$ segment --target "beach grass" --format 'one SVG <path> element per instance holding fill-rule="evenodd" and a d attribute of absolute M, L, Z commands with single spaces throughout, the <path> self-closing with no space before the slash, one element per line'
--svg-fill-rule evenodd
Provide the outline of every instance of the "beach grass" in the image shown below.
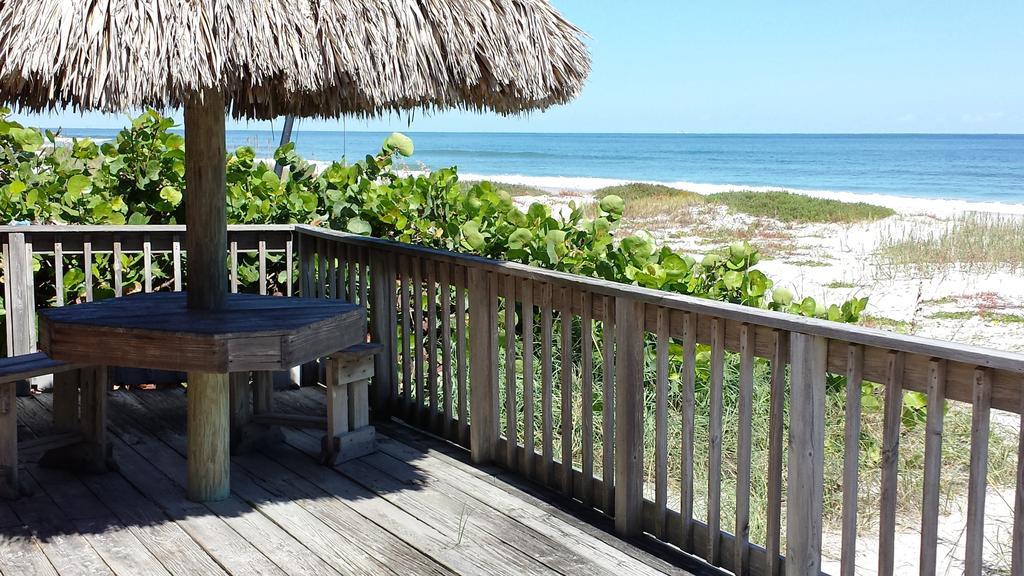
<path fill-rule="evenodd" d="M 730 210 L 754 216 L 769 217 L 786 223 L 851 223 L 873 221 L 894 215 L 895 211 L 889 208 L 861 202 L 849 203 L 836 200 L 818 198 L 782 191 L 755 192 L 751 191 L 736 191 L 711 194 L 705 197 L 707 201 L 727 206 Z"/>
<path fill-rule="evenodd" d="M 599 199 L 612 194 L 622 197 L 626 204 L 623 217 L 625 222 L 640 222 L 655 219 L 668 221 L 677 225 L 687 225 L 696 222 L 692 209 L 704 203 L 704 197 L 696 193 L 657 184 L 643 183 L 631 183 L 603 188 L 594 191 L 594 196 Z"/>
<path fill-rule="evenodd" d="M 512 184 L 496 182 L 491 182 L 496 189 L 507 191 L 512 197 L 535 196 L 541 196 L 550 195 L 552 192 L 537 187 L 521 184 Z M 481 182 L 470 180 L 460 180 L 459 184 L 467 189 Z"/>
<path fill-rule="evenodd" d="M 1018 314 L 997 312 L 984 310 L 963 310 L 959 311 L 940 311 L 932 313 L 927 316 L 929 319 L 944 320 L 957 320 L 964 321 L 976 318 L 980 318 L 985 321 L 1002 324 L 1017 324 L 1024 323 L 1024 315 Z"/>
<path fill-rule="evenodd" d="M 884 264 L 914 268 L 920 270 L 938 267 L 961 266 L 969 270 L 984 271 L 1003 269 L 1018 271 L 1024 268 L 1024 218 L 1004 215 L 980 213 L 965 213 L 952 218 L 941 231 L 882 237 L 878 254 Z"/>

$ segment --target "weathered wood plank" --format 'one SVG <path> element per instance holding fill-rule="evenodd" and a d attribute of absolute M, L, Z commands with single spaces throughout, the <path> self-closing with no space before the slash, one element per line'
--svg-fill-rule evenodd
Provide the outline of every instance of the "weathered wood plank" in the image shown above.
<path fill-rule="evenodd" d="M 707 523 L 710 536 L 704 558 L 713 565 L 718 565 L 720 553 L 719 539 L 716 535 L 720 532 L 721 510 L 722 423 L 724 383 L 725 349 L 724 344 L 725 320 L 718 318 L 711 318 L 712 344 L 709 390 L 710 399 L 708 441 L 708 480 Z"/>
<path fill-rule="evenodd" d="M 693 462 L 694 446 L 695 398 L 696 368 L 696 342 L 697 316 L 686 312 L 683 319 L 683 372 L 681 378 L 682 413 L 680 488 L 681 547 L 685 550 L 695 551 L 692 535 L 692 528 L 694 497 Z"/>
<path fill-rule="evenodd" d="M 533 282 L 525 282 L 522 287 L 521 297 L 522 303 L 522 344 L 523 366 L 523 410 L 524 436 L 522 470 L 524 475 L 529 478 L 533 478 L 535 474 L 534 468 L 535 440 L 535 431 L 536 427 L 534 410 L 535 406 L 534 381 L 534 315 Z"/>
<path fill-rule="evenodd" d="M 468 405 L 469 407 L 467 384 L 468 379 L 467 350 L 467 314 L 466 269 L 460 267 L 455 270 L 456 329 L 456 382 L 458 405 L 458 440 L 464 446 L 469 446 L 468 415 Z"/>
<path fill-rule="evenodd" d="M 226 184 L 225 111 L 224 99 L 217 90 L 205 90 L 200 98 L 193 98 L 184 103 L 185 149 L 189 151 L 190 161 L 185 165 L 186 199 L 186 237 L 188 292 L 188 307 L 192 309 L 215 310 L 222 308 L 228 291 L 225 264 L 227 236 L 225 188 Z M 147 241 L 146 256 L 146 268 L 150 267 L 150 255 Z M 147 274 L 147 293 L 151 290 L 150 274 Z"/>
<path fill-rule="evenodd" d="M 504 322 L 505 334 L 504 344 L 505 364 L 505 431 L 506 443 L 505 466 L 512 470 L 518 470 L 518 448 L 516 390 L 516 317 L 515 310 L 516 302 L 514 277 L 506 276 L 503 280 Z"/>
<path fill-rule="evenodd" d="M 745 323 L 741 328 L 740 354 L 741 358 L 739 391 L 738 396 L 738 422 L 736 500 L 735 537 L 733 553 L 734 561 L 733 571 L 737 574 L 745 575 L 749 573 L 749 541 L 751 465 L 753 422 L 755 329 Z"/>
<path fill-rule="evenodd" d="M 940 484 L 942 461 L 942 447 L 943 419 L 945 411 L 945 381 L 946 361 L 934 359 L 931 366 L 927 398 L 926 436 L 925 440 L 921 530 L 920 569 L 922 574 L 935 574 L 937 569 L 938 524 L 940 499 Z"/>
<path fill-rule="evenodd" d="M 790 444 L 788 469 L 786 570 L 788 576 L 815 574 L 820 573 L 821 555 L 824 468 L 824 413 L 827 342 L 824 338 L 794 332 L 790 337 L 791 371 Z"/>
<path fill-rule="evenodd" d="M 439 415 L 438 404 L 439 399 L 437 354 L 438 350 L 437 329 L 437 290 L 436 261 L 425 260 L 423 264 L 426 269 L 425 279 L 426 285 L 426 297 L 427 335 L 426 339 L 427 369 L 427 381 L 426 385 L 428 400 L 429 412 L 425 422 L 428 430 L 437 430 L 437 425 Z"/>
<path fill-rule="evenodd" d="M 784 409 L 789 336 L 778 330 L 773 330 L 771 334 L 772 344 L 769 419 L 769 454 L 766 498 L 767 502 L 766 547 L 764 573 L 770 576 L 776 576 L 780 573 L 782 502 L 782 495 L 784 416 Z"/>
<path fill-rule="evenodd" d="M 990 429 L 990 417 L 992 386 L 991 377 L 987 370 L 979 368 L 975 373 L 975 387 L 972 410 L 970 466 L 967 500 L 966 538 L 965 547 L 965 575 L 970 576 L 982 576 L 983 571 L 985 503 L 987 479 L 988 449 Z"/>
<path fill-rule="evenodd" d="M 553 403 L 554 399 L 552 365 L 553 333 L 553 312 L 550 304 L 552 293 L 551 284 L 543 284 L 541 291 L 542 298 L 541 307 L 541 375 L 542 385 L 541 389 L 542 431 L 542 448 L 543 464 L 540 471 L 540 481 L 549 485 L 553 482 L 552 473 L 554 457 L 553 440 Z"/>
<path fill-rule="evenodd" d="M 582 292 L 581 301 L 582 310 L 580 320 L 581 329 L 580 340 L 580 346 L 582 359 L 581 374 L 581 394 L 582 402 L 580 407 L 582 443 L 582 474 L 584 479 L 581 496 L 582 501 L 588 506 L 592 506 L 594 500 L 592 479 L 594 475 L 594 444 L 593 403 L 593 339 L 592 300 L 590 292 Z"/>
<path fill-rule="evenodd" d="M 453 425 L 452 370 L 451 303 L 451 268 L 449 264 L 443 262 L 439 267 L 440 306 L 441 322 L 441 404 L 442 432 L 444 436 L 450 439 L 455 439 L 456 430 Z"/>
<path fill-rule="evenodd" d="M 856 571 L 856 561 L 858 482 L 861 424 L 861 389 L 863 377 L 863 347 L 854 344 L 847 346 L 848 351 L 844 437 L 844 461 L 842 487 L 843 494 L 842 527 L 841 576 L 853 576 Z"/>
<path fill-rule="evenodd" d="M 898 454 L 903 398 L 903 378 L 904 354 L 893 351 L 888 355 L 888 375 L 885 383 L 884 404 L 883 442 L 881 452 L 881 488 L 880 493 L 878 571 L 883 576 L 892 575 L 894 567 L 898 475 Z"/>
<path fill-rule="evenodd" d="M 573 371 L 572 352 L 573 330 L 572 300 L 576 295 L 567 289 L 562 289 L 563 306 L 560 311 L 560 391 L 561 403 L 560 417 L 561 463 L 559 481 L 562 492 L 570 498 L 573 494 L 573 410 L 572 406 L 573 384 Z"/>
<path fill-rule="evenodd" d="M 625 537 L 636 535 L 641 530 L 643 493 L 643 428 L 642 424 L 643 394 L 644 305 L 634 300 L 617 299 L 615 316 L 616 326 L 616 403 L 615 407 L 616 435 L 615 484 L 615 526 L 618 533 Z"/>
<path fill-rule="evenodd" d="M 615 352 L 614 348 L 615 328 L 614 321 L 615 301 L 609 297 L 602 297 L 602 328 L 603 334 L 602 371 L 602 474 L 604 491 L 602 500 L 604 504 L 603 509 L 608 514 L 614 514 L 614 508 L 615 432 Z"/>
<path fill-rule="evenodd" d="M 474 268 L 468 270 L 469 299 L 470 365 L 470 410 L 473 424 L 470 430 L 472 459 L 479 464 L 494 461 L 498 434 L 499 416 L 496 365 L 492 357 L 497 349 L 497 279 L 488 273 Z"/>
<path fill-rule="evenodd" d="M 425 404 L 425 355 L 423 335 L 424 329 L 423 309 L 424 305 L 423 275 L 422 273 L 423 261 L 415 258 L 412 262 L 413 275 L 412 279 L 413 285 L 412 299 L 413 313 L 413 328 L 414 350 L 413 349 L 415 380 L 414 421 L 422 423 Z M 355 299 L 355 291 L 354 280 L 356 272 L 354 267 L 350 267 L 350 291 Z"/>
<path fill-rule="evenodd" d="M 655 508 L 656 512 L 655 529 L 655 536 L 664 540 L 667 532 L 668 468 L 668 412 L 669 310 L 662 308 L 657 309 L 656 346 L 655 421 Z"/>

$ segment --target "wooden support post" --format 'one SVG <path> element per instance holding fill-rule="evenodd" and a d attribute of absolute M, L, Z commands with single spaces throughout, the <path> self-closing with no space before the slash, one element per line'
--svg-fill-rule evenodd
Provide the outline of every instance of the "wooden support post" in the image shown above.
<path fill-rule="evenodd" d="M 497 347 L 497 302 L 492 285 L 497 280 L 485 270 L 471 268 L 467 270 L 469 295 L 470 367 L 470 441 L 472 462 L 480 464 L 492 462 L 496 455 L 499 422 L 498 389 L 496 363 L 492 361 Z"/>
<path fill-rule="evenodd" d="M 298 232 L 297 241 L 299 256 L 299 295 L 304 298 L 318 298 L 315 289 L 316 284 L 315 279 L 317 260 L 315 239 Z M 320 372 L 318 363 L 314 361 L 301 365 L 298 370 L 298 385 L 303 386 L 314 386 L 318 384 Z"/>
<path fill-rule="evenodd" d="M 791 377 L 790 446 L 788 467 L 786 573 L 791 576 L 820 573 L 821 555 L 824 473 L 824 403 L 827 351 L 827 340 L 823 337 L 792 333 L 790 339 Z"/>
<path fill-rule="evenodd" d="M 229 374 L 230 434 L 230 441 L 232 453 L 238 453 L 245 439 L 246 428 L 251 422 L 253 413 L 252 390 L 250 386 L 250 372 L 235 372 Z"/>
<path fill-rule="evenodd" d="M 21 493 L 18 472 L 16 394 L 16 382 L 0 383 L 0 498 L 5 499 L 17 498 Z"/>
<path fill-rule="evenodd" d="M 258 371 L 253 373 L 253 414 L 259 414 L 268 413 L 273 411 L 273 383 L 274 373 L 270 371 Z"/>
<path fill-rule="evenodd" d="M 188 372 L 188 406 L 187 443 L 188 481 L 187 494 L 189 499 L 198 502 L 225 500 L 229 495 L 230 490 L 229 473 L 230 468 L 229 451 L 229 402 L 230 398 L 228 374 Z"/>
<path fill-rule="evenodd" d="M 200 95 L 186 101 L 184 108 L 185 142 L 186 222 L 187 273 L 188 287 L 187 300 L 189 308 L 205 310 L 223 309 L 228 291 L 228 283 L 226 261 L 227 256 L 225 142 L 225 105 L 222 95 L 215 90 L 206 90 Z"/>
<path fill-rule="evenodd" d="M 108 378 L 109 370 L 105 365 L 80 369 L 80 416 L 81 430 L 86 444 L 93 452 L 90 458 L 91 462 L 81 468 L 102 472 L 115 468 L 107 439 L 107 399 L 110 388 Z"/>
<path fill-rule="evenodd" d="M 7 347 L 8 356 L 12 356 L 36 352 L 36 343 L 33 269 L 31 255 L 31 249 L 23 233 L 11 233 L 7 235 L 8 241 L 4 264 L 4 274 L 7 299 L 7 320 L 9 328 Z"/>
<path fill-rule="evenodd" d="M 615 414 L 615 527 L 620 536 L 628 537 L 640 534 L 642 522 L 643 486 L 643 425 L 642 420 L 643 398 L 644 344 L 644 303 L 617 297 L 615 312 L 615 379 L 616 391 Z"/>
<path fill-rule="evenodd" d="M 80 370 L 68 370 L 54 375 L 54 380 L 52 396 L 54 428 L 60 432 L 76 431 L 80 429 L 79 409 Z"/>
<path fill-rule="evenodd" d="M 369 425 L 369 397 L 368 390 L 370 378 L 374 376 L 375 353 L 381 347 L 374 345 L 361 345 L 332 355 L 326 359 L 327 383 L 326 399 L 327 411 L 327 432 L 322 441 L 322 460 L 324 464 L 333 465 L 375 452 L 375 428 Z"/>
<path fill-rule="evenodd" d="M 392 319 L 395 310 L 396 282 L 392 255 L 383 252 L 371 251 L 369 257 L 372 275 L 371 340 L 383 344 L 383 347 L 375 357 L 373 392 L 373 406 L 376 418 L 381 418 L 386 414 L 393 402 L 395 392 L 394 389 L 393 371 L 396 364 L 394 353 L 396 338 L 394 323 Z"/>

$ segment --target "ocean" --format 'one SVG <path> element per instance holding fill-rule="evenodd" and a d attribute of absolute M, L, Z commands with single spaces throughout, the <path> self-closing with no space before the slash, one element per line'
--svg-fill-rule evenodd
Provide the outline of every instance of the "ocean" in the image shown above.
<path fill-rule="evenodd" d="M 1024 135 L 1013 135 L 705 134 L 553 134 L 525 133 L 408 133 L 417 146 L 414 156 L 406 161 L 411 168 L 457 166 L 464 178 L 486 178 L 545 187 L 587 190 L 627 181 L 657 182 L 701 192 L 741 189 L 784 189 L 821 196 L 883 200 L 889 205 L 901 198 L 947 201 L 951 204 L 1017 205 L 1024 210 Z M 356 159 L 377 151 L 387 133 L 296 131 L 293 135 L 299 152 L 309 159 L 324 162 L 342 158 Z M 279 135 L 268 131 L 228 131 L 228 150 L 244 145 L 253 146 L 261 157 L 270 157 Z M 65 136 L 113 137 L 115 130 L 63 130 Z"/>

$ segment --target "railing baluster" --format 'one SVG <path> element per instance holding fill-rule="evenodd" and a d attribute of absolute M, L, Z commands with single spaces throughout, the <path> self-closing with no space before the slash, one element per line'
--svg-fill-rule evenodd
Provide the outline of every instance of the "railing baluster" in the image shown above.
<path fill-rule="evenodd" d="M 1021 394 L 1019 399 L 1020 417 L 1015 498 L 1014 513 L 1014 522 L 1012 534 L 1011 571 L 1011 576 L 1024 576 L 1024 394 Z"/>
<path fill-rule="evenodd" d="M 529 280 L 525 280 L 522 285 L 522 304 L 521 308 L 522 322 L 523 386 L 524 457 L 522 462 L 524 475 L 530 478 L 534 477 L 535 444 L 534 399 L 534 333 L 533 283 Z"/>
<path fill-rule="evenodd" d="M 293 265 L 293 240 L 287 239 L 285 245 L 285 267 L 286 273 L 285 277 L 286 295 L 290 297 L 293 295 Z"/>
<path fill-rule="evenodd" d="M 569 288 L 561 288 L 562 307 L 560 313 L 560 355 L 561 359 L 560 380 L 561 411 L 560 415 L 561 457 L 561 476 L 560 483 L 563 493 L 570 496 L 573 494 L 573 449 L 572 442 L 573 422 L 572 397 L 573 385 L 572 362 L 572 349 L 573 317 L 572 306 L 575 293 Z"/>
<path fill-rule="evenodd" d="M 85 281 L 86 301 L 93 302 L 94 286 L 94 280 L 92 272 L 92 264 L 93 260 L 92 243 L 89 236 L 85 236 L 83 243 L 83 258 L 84 262 L 83 267 Z"/>
<path fill-rule="evenodd" d="M 113 245 L 113 251 L 112 256 L 113 264 L 112 264 L 114 280 L 114 289 L 116 297 L 123 297 L 123 264 L 122 243 L 116 236 Z M 60 279 L 60 286 L 63 287 L 63 276 Z M 63 289 L 60 290 L 63 294 Z"/>
<path fill-rule="evenodd" d="M 451 300 L 450 263 L 440 263 L 439 269 L 441 329 L 441 343 L 442 356 L 441 360 L 442 378 L 442 417 L 443 421 L 442 434 L 450 440 L 454 434 L 452 413 L 451 326 Z"/>
<path fill-rule="evenodd" d="M 592 298 L 590 292 L 583 292 L 581 298 L 581 328 L 582 382 L 581 404 L 582 448 L 582 489 L 581 500 L 589 507 L 593 505 L 593 486 L 594 482 L 593 463 L 593 443 L 594 438 L 593 419 L 593 345 Z"/>
<path fill-rule="evenodd" d="M 854 576 L 856 569 L 857 509 L 859 461 L 861 422 L 861 388 L 863 377 L 863 349 L 860 345 L 849 344 L 847 353 L 846 392 L 844 443 L 844 460 L 842 489 L 843 495 L 842 524 L 841 576 Z"/>
<path fill-rule="evenodd" d="M 655 426 L 655 520 L 654 535 L 660 539 L 665 539 L 667 532 L 666 528 L 668 489 L 668 363 L 669 349 L 669 309 L 662 307 L 656 307 L 656 333 L 657 337 L 656 348 Z"/>
<path fill-rule="evenodd" d="M 400 342 L 402 361 L 402 399 L 407 409 L 411 408 L 413 395 L 412 385 L 413 367 L 412 357 L 413 353 L 413 322 L 411 316 L 410 297 L 411 285 L 410 270 L 411 266 L 409 258 L 403 255 L 401 259 L 402 273 L 401 272 L 400 299 L 402 328 Z M 342 274 L 345 267 L 343 261 L 339 267 Z M 341 292 L 344 294 L 344 283 Z"/>
<path fill-rule="evenodd" d="M 943 419 L 945 410 L 946 360 L 932 359 L 929 364 L 927 391 L 927 408 L 922 505 L 920 574 L 937 574 L 937 563 L 938 524 L 940 497 L 939 489 L 941 479 Z M 854 546 L 844 541 L 843 554 L 854 554 Z M 844 498 L 847 487 L 844 482 Z"/>
<path fill-rule="evenodd" d="M 414 346 L 415 388 L 414 417 L 416 422 L 423 423 L 424 397 L 425 391 L 423 325 L 423 309 L 424 301 L 423 294 L 422 261 L 415 257 L 412 261 L 413 269 L 413 328 Z M 355 260 L 349 260 L 349 280 L 350 292 L 354 301 L 356 292 L 354 282 L 356 277 Z"/>
<path fill-rule="evenodd" d="M 753 327 L 745 323 L 740 327 L 740 352 L 741 360 L 738 402 L 738 432 L 737 461 L 735 539 L 733 573 L 740 575 L 749 574 L 749 530 L 750 508 L 751 457 L 752 449 L 755 334 Z"/>
<path fill-rule="evenodd" d="M 54 242 L 54 262 L 56 301 L 57 306 L 65 306 L 64 281 L 64 272 L 63 251 L 61 242 Z M 117 270 L 116 264 L 114 269 Z"/>
<path fill-rule="evenodd" d="M 258 262 L 259 284 L 259 293 L 265 296 L 268 292 L 267 261 L 267 249 L 265 239 L 261 236 L 258 241 Z"/>
<path fill-rule="evenodd" d="M 505 433 L 506 439 L 506 467 L 512 470 L 517 470 L 517 424 L 515 354 L 515 277 L 507 274 L 504 278 L 504 285 L 503 296 L 505 308 L 504 313 L 505 339 L 505 397 L 506 427 Z"/>
<path fill-rule="evenodd" d="M 348 302 L 353 303 L 358 303 L 357 280 L 358 276 L 357 269 L 357 248 L 348 244 L 346 248 L 347 271 L 348 279 Z M 419 269 L 419 259 L 413 260 L 417 270 Z M 416 306 L 418 310 L 421 309 L 422 301 L 420 300 Z M 417 282 L 418 286 L 422 282 Z M 421 329 L 418 327 L 417 332 Z"/>
<path fill-rule="evenodd" d="M 790 443 L 787 488 L 787 504 L 786 573 L 790 576 L 816 575 L 820 572 L 821 556 L 824 468 L 824 424 L 825 384 L 827 360 L 827 341 L 824 337 L 794 333 L 790 334 L 791 373 Z"/>
<path fill-rule="evenodd" d="M 229 246 L 230 272 L 230 277 L 231 293 L 238 293 L 239 289 L 238 270 L 238 252 L 237 241 L 230 241 Z M 309 296 L 305 294 L 302 296 Z"/>
<path fill-rule="evenodd" d="M 323 299 L 327 297 L 326 289 L 327 287 L 327 267 L 326 244 L 322 238 L 317 238 L 316 243 L 317 265 L 316 270 L 317 288 L 315 297 Z M 365 307 L 366 305 L 366 300 L 364 297 L 359 303 Z"/>
<path fill-rule="evenodd" d="M 367 268 L 367 252 L 366 248 L 359 248 L 359 304 L 366 305 L 369 300 L 367 296 L 370 292 L 370 272 Z"/>
<path fill-rule="evenodd" d="M 984 525 L 989 435 L 990 431 L 990 410 L 992 391 L 991 375 L 987 369 L 979 368 L 974 371 L 974 384 L 972 394 L 973 408 L 970 447 L 970 468 L 967 501 L 967 513 L 965 557 L 965 576 L 979 576 L 983 575 Z"/>
<path fill-rule="evenodd" d="M 426 348 L 427 356 L 427 392 L 429 411 L 428 423 L 431 429 L 437 430 L 436 425 L 438 421 L 438 403 L 437 352 L 438 348 L 437 335 L 437 309 L 436 262 L 431 260 L 425 260 L 424 264 L 426 268 L 426 300 L 427 328 Z M 361 286 L 365 288 L 365 283 L 361 281 Z M 361 272 L 365 272 L 365 265 Z"/>
<path fill-rule="evenodd" d="M 614 496 L 615 430 L 614 426 L 615 404 L 615 355 L 614 346 L 615 328 L 614 324 L 615 302 L 613 298 L 605 295 L 602 299 L 602 311 L 603 315 L 602 328 L 603 333 L 602 382 L 602 473 L 604 489 L 603 508 L 606 513 L 614 515 Z"/>
<path fill-rule="evenodd" d="M 541 331 L 542 405 L 542 467 L 541 474 L 542 482 L 550 485 L 552 481 L 553 453 L 553 393 L 552 370 L 553 323 L 552 306 L 552 291 L 550 283 L 544 283 L 542 292 L 541 323 Z"/>
<path fill-rule="evenodd" d="M 773 330 L 772 335 L 769 413 L 768 440 L 769 448 L 766 497 L 767 501 L 765 572 L 768 576 L 778 576 L 781 566 L 780 557 L 782 552 L 781 546 L 782 487 L 784 439 L 783 435 L 786 373 L 789 337 L 779 330 Z"/>
<path fill-rule="evenodd" d="M 884 407 L 883 440 L 881 454 L 881 487 L 880 494 L 878 572 L 884 576 L 892 575 L 894 567 L 898 473 L 898 451 L 903 399 L 903 376 L 904 356 L 901 352 L 890 351 L 887 357 L 887 378 L 884 397 Z"/>
<path fill-rule="evenodd" d="M 174 290 L 180 292 L 182 288 L 181 248 L 181 243 L 178 236 L 174 234 L 172 241 L 172 262 Z"/>
<path fill-rule="evenodd" d="M 143 238 L 144 270 L 144 291 L 148 293 L 152 292 L 152 246 L 149 234 L 145 234 Z"/>
<path fill-rule="evenodd" d="M 709 444 L 707 517 L 708 535 L 705 559 L 713 565 L 718 565 L 720 552 L 721 491 L 722 439 L 722 422 L 725 350 L 725 320 L 718 318 L 712 318 L 712 344 L 709 393 L 710 397 L 710 405 L 708 439 Z"/>
<path fill-rule="evenodd" d="M 464 445 L 469 445 L 467 382 L 467 361 L 466 354 L 467 344 L 466 287 L 467 269 L 460 266 L 455 269 L 456 321 L 456 379 L 458 402 L 458 413 L 459 429 L 458 434 L 459 442 Z"/>
<path fill-rule="evenodd" d="M 683 372 L 681 376 L 681 387 L 682 405 L 681 410 L 682 430 L 681 437 L 680 508 L 681 527 L 680 534 L 680 544 L 683 549 L 690 551 L 694 548 L 692 539 L 694 488 L 693 476 L 694 422 L 695 415 L 696 349 L 697 315 L 686 311 L 683 315 L 682 335 L 683 343 Z"/>

